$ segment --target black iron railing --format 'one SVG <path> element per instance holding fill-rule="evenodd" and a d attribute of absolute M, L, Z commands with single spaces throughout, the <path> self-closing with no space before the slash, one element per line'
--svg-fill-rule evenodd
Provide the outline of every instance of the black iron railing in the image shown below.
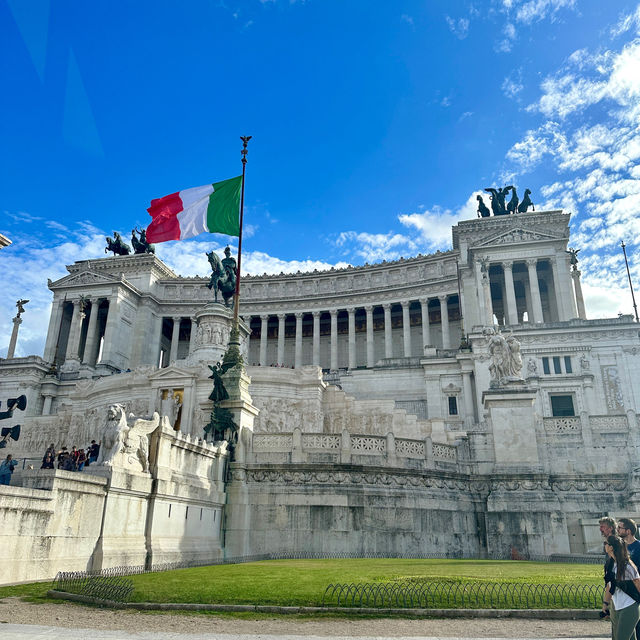
<path fill-rule="evenodd" d="M 602 585 L 509 583 L 422 581 L 407 581 L 403 582 L 373 583 L 329 584 L 324 593 L 321 606 L 330 607 L 402 608 L 436 609 L 440 608 L 517 609 L 542 608 L 564 608 L 591 609 L 600 607 L 602 592 Z"/>

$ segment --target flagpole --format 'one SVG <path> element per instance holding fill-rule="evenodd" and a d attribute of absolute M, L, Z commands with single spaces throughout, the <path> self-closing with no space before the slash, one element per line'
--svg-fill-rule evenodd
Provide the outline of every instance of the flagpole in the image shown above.
<path fill-rule="evenodd" d="M 234 298 L 234 316 L 233 325 L 234 329 L 238 330 L 239 312 L 239 301 L 241 270 L 241 259 L 242 243 L 243 223 L 244 197 L 245 181 L 245 176 L 247 159 L 246 157 L 248 152 L 247 147 L 248 143 L 252 136 L 240 136 L 243 143 L 243 147 L 241 151 L 242 173 L 241 201 L 240 212 L 238 251 L 237 269 L 236 286 Z"/>
<path fill-rule="evenodd" d="M 640 322 L 638 315 L 638 311 L 637 307 L 631 278 L 628 261 L 627 258 L 625 241 L 621 241 L 621 246 L 623 250 L 626 267 L 631 294 L 635 313 L 636 322 Z"/>

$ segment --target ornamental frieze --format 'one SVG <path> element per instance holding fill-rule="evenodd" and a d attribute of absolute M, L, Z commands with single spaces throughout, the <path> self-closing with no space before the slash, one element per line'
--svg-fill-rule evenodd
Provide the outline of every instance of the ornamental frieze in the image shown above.
<path fill-rule="evenodd" d="M 418 474 L 400 474 L 381 472 L 359 472 L 308 470 L 295 471 L 281 470 L 254 469 L 246 472 L 247 482 L 285 484 L 358 485 L 389 487 L 395 486 L 401 488 L 407 487 L 439 489 L 465 493 L 469 492 L 469 484 L 466 480 L 460 479 L 426 476 Z"/>

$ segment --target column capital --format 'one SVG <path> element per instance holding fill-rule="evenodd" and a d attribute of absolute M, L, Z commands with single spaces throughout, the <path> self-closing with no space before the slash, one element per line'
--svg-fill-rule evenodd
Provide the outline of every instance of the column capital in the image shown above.
<path fill-rule="evenodd" d="M 425 306 L 429 304 L 429 298 L 420 298 L 419 301 L 422 306 Z"/>
<path fill-rule="evenodd" d="M 338 311 L 337 309 L 330 309 L 329 312 L 331 317 L 333 318 L 337 317 Z"/>
<path fill-rule="evenodd" d="M 513 260 L 505 260 L 500 262 L 503 269 L 504 270 L 512 270 L 513 266 Z"/>
<path fill-rule="evenodd" d="M 322 312 L 317 310 L 311 312 L 314 319 L 319 318 L 320 318 Z"/>
<path fill-rule="evenodd" d="M 571 269 L 571 274 L 574 279 L 579 279 L 581 275 L 581 271 L 575 268 L 572 271 Z"/>
<path fill-rule="evenodd" d="M 442 294 L 437 296 L 441 303 L 446 303 L 450 294 Z"/>
<path fill-rule="evenodd" d="M 347 308 L 348 315 L 354 315 L 356 310 L 355 307 L 351 307 Z"/>
<path fill-rule="evenodd" d="M 372 314 L 373 310 L 373 305 L 365 305 L 364 308 L 366 313 L 368 314 Z"/>
<path fill-rule="evenodd" d="M 303 315 L 304 315 L 303 312 L 295 312 L 295 314 L 294 314 L 296 319 L 302 319 Z"/>
<path fill-rule="evenodd" d="M 410 301 L 409 300 L 405 300 L 400 303 L 403 309 L 408 309 L 410 305 Z"/>
<path fill-rule="evenodd" d="M 279 321 L 283 321 L 286 317 L 287 314 L 283 313 L 278 313 L 277 316 Z"/>
<path fill-rule="evenodd" d="M 383 303 L 382 306 L 385 312 L 386 311 L 390 311 L 392 306 L 392 304 L 390 303 Z"/>
<path fill-rule="evenodd" d="M 13 318 L 13 322 L 15 325 L 19 325 L 22 324 L 22 318 L 17 316 Z"/>
<path fill-rule="evenodd" d="M 181 316 L 172 316 L 172 320 L 175 322 L 180 322 L 182 318 Z"/>
<path fill-rule="evenodd" d="M 264 322 L 268 321 L 270 314 L 260 314 L 260 319 Z"/>
<path fill-rule="evenodd" d="M 536 267 L 538 262 L 538 258 L 529 258 L 525 261 L 526 263 L 528 268 L 534 268 Z"/>

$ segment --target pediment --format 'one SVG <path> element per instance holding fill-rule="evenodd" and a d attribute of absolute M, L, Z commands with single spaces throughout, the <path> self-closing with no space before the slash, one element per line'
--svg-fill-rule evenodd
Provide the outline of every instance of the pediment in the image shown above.
<path fill-rule="evenodd" d="M 156 372 L 148 376 L 149 381 L 175 380 L 181 378 L 193 379 L 197 374 L 192 370 L 171 364 L 170 366 L 160 369 Z"/>
<path fill-rule="evenodd" d="M 77 273 L 68 275 L 54 282 L 49 282 L 49 288 L 52 289 L 72 287 L 76 286 L 99 285 L 111 285 L 121 282 L 117 279 L 87 270 Z"/>
<path fill-rule="evenodd" d="M 473 248 L 501 245 L 514 244 L 519 244 L 535 242 L 547 242 L 562 239 L 556 235 L 522 228 L 514 228 L 484 239 L 479 242 L 472 245 Z"/>

